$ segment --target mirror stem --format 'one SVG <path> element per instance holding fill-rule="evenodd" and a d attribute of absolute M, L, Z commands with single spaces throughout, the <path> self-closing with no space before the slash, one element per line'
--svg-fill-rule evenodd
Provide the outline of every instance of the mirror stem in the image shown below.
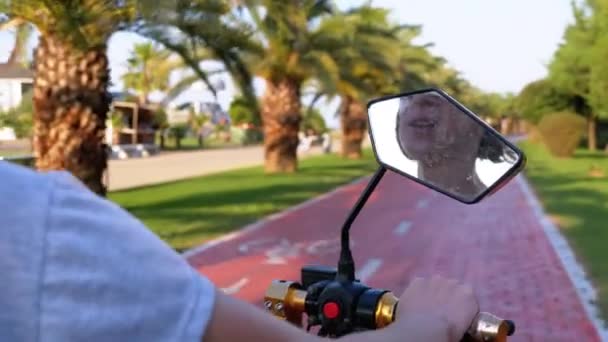
<path fill-rule="evenodd" d="M 375 173 L 353 208 L 347 217 L 341 232 L 341 251 L 338 266 L 337 280 L 351 282 L 355 280 L 355 269 L 354 260 L 350 248 L 350 242 L 349 231 L 354 221 L 372 193 L 382 178 L 386 171 L 385 166 L 380 166 Z"/>

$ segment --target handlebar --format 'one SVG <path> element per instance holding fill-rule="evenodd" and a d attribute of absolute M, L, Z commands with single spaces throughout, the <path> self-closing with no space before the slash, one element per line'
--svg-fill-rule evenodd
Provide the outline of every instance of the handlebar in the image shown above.
<path fill-rule="evenodd" d="M 302 288 L 299 283 L 279 280 L 273 282 L 266 292 L 264 302 L 265 307 L 275 316 L 301 327 L 304 312 L 309 316 L 309 326 L 312 318 L 321 310 L 324 314 L 335 313 L 322 308 L 315 307 L 311 303 L 312 294 Z M 392 292 L 366 288 L 366 292 L 375 293 L 372 300 L 360 299 L 355 312 L 355 321 L 360 325 L 365 325 L 365 329 L 379 329 L 389 325 L 394 321 L 399 300 Z M 496 342 L 506 342 L 508 337 L 514 333 L 516 327 L 512 321 L 505 320 L 486 312 L 480 312 L 469 329 L 463 341 Z M 371 306 L 364 307 L 365 301 L 370 302 Z"/>

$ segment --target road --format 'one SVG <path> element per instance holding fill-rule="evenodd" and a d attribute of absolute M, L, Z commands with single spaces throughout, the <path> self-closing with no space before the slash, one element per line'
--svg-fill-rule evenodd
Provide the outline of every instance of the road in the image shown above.
<path fill-rule="evenodd" d="M 525 182 L 519 177 L 486 201 L 470 206 L 458 203 L 389 172 L 385 177 L 352 228 L 353 250 L 360 279 L 372 286 L 391 289 L 399 295 L 413 277 L 439 274 L 460 279 L 474 285 L 482 309 L 516 321 L 517 334 L 509 341 L 601 341 L 600 334 L 606 334 L 599 329 L 589 306 L 582 302 L 584 286 L 571 278 L 571 270 L 564 264 L 535 209 Z M 185 256 L 193 266 L 230 294 L 261 306 L 263 293 L 273 279 L 299 280 L 300 266 L 307 264 L 335 265 L 338 257 L 339 229 L 348 211 L 365 186 L 365 182 L 359 182 L 341 188 L 331 193 L 248 227 L 241 231 L 188 252 Z"/>
<path fill-rule="evenodd" d="M 135 158 L 123 160 L 110 160 L 108 166 L 110 191 L 122 190 L 142 186 L 168 182 L 172 181 L 240 168 L 261 165 L 264 159 L 263 147 L 259 146 L 197 151 L 163 153 L 159 155 L 147 158 Z M 321 153 L 321 149 L 316 147 L 300 155 L 304 157 Z"/>

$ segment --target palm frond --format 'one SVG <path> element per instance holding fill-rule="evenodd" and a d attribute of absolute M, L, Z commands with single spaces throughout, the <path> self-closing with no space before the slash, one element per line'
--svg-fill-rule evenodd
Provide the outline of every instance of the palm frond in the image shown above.
<path fill-rule="evenodd" d="M 306 17 L 309 21 L 317 18 L 325 14 L 333 14 L 335 10 L 332 1 L 324 0 L 315 0 L 311 6 L 307 10 Z"/>
<path fill-rule="evenodd" d="M 50 0 L 5 0 L 6 13 L 12 18 L 19 18 L 34 24 L 43 35 L 53 34 L 63 41 L 72 45 L 76 48 L 82 48 L 87 49 L 105 44 L 109 36 L 124 22 L 129 22 L 135 18 L 137 0 L 66 0 L 60 1 Z"/>
<path fill-rule="evenodd" d="M 315 106 L 322 97 L 326 95 L 322 92 L 316 92 L 308 105 L 306 111 L 304 112 L 310 112 Z"/>
<path fill-rule="evenodd" d="M 170 102 L 176 98 L 189 88 L 195 83 L 201 81 L 198 75 L 194 74 L 187 77 L 181 78 L 179 82 L 171 87 L 166 93 L 165 97 L 163 98 L 162 105 L 165 106 Z"/>
<path fill-rule="evenodd" d="M 178 41 L 177 42 L 173 40 L 169 37 L 162 34 L 157 34 L 159 35 L 154 35 L 154 39 L 162 44 L 168 49 L 174 52 L 181 57 L 185 65 L 187 65 L 205 84 L 212 93 L 214 97 L 217 97 L 217 91 L 211 82 L 207 73 L 200 65 L 200 60 L 196 59 L 189 49 Z"/>
<path fill-rule="evenodd" d="M 330 91 L 335 90 L 335 86 L 339 79 L 340 69 L 334 58 L 327 52 L 316 50 L 318 51 L 310 51 L 303 55 L 301 57 L 299 61 L 299 75 L 302 79 L 306 79 L 306 74 L 314 74 L 319 81 L 324 85 L 324 87 Z"/>

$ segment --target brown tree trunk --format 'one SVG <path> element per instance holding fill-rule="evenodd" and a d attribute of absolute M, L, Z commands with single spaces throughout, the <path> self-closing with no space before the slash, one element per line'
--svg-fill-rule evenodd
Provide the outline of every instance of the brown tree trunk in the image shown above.
<path fill-rule="evenodd" d="M 84 51 L 80 51 L 52 36 L 42 36 L 35 54 L 35 74 L 33 100 L 34 110 L 34 136 L 33 147 L 36 160 L 36 167 L 40 170 L 67 170 L 82 181 L 92 191 L 103 196 L 107 193 L 102 178 L 107 165 L 107 158 L 104 140 L 107 115 L 111 99 L 107 90 L 109 78 L 108 62 L 105 46 Z"/>
<path fill-rule="evenodd" d="M 301 120 L 300 105 L 300 85 L 298 81 L 284 79 L 277 82 L 266 80 L 266 87 L 261 106 L 261 111 L 265 136 L 264 140 L 265 156 L 265 171 L 269 173 L 286 172 L 293 172 L 297 171 L 298 164 L 297 157 L 297 147 L 299 142 L 298 133 Z"/>
<path fill-rule="evenodd" d="M 160 137 L 159 135 L 160 141 L 160 149 L 163 150 L 165 149 L 165 138 L 163 130 L 161 128 L 160 133 Z"/>
<path fill-rule="evenodd" d="M 592 115 L 588 118 L 587 122 L 588 130 L 588 149 L 591 151 L 595 151 L 597 147 L 597 128 L 596 130 L 597 122 L 597 118 L 593 115 Z"/>
<path fill-rule="evenodd" d="M 141 105 L 145 105 L 148 104 L 148 96 L 147 92 L 143 91 L 145 92 L 140 93 L 139 96 L 139 102 Z"/>
<path fill-rule="evenodd" d="M 342 147 L 341 156 L 352 159 L 360 159 L 362 156 L 362 143 L 367 130 L 366 108 L 363 103 L 348 96 L 342 97 L 342 102 L 340 110 L 340 115 L 342 131 L 342 138 L 341 136 Z"/>
<path fill-rule="evenodd" d="M 15 43 L 13 48 L 10 53 L 9 57 L 6 64 L 17 64 L 22 62 L 24 58 L 22 54 L 27 43 L 28 34 L 27 34 L 25 26 L 28 24 L 21 23 L 16 25 Z"/>

